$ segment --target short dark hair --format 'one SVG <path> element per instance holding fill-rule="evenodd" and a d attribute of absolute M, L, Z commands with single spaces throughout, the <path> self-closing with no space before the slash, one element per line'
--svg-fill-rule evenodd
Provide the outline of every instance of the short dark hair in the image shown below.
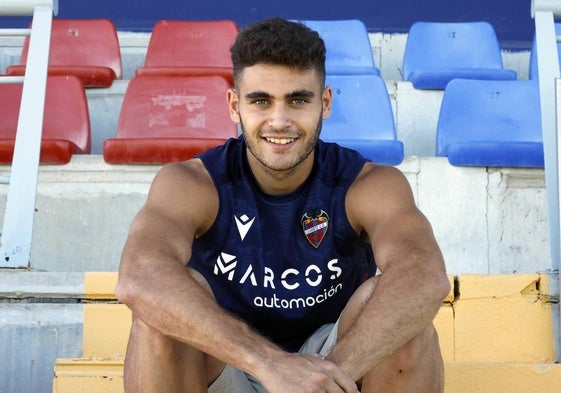
<path fill-rule="evenodd" d="M 323 85 L 325 81 L 325 45 L 318 33 L 299 22 L 288 21 L 281 18 L 270 18 L 249 25 L 240 31 L 231 49 L 231 56 L 233 64 L 233 73 L 235 82 L 244 69 L 260 63 L 267 64 L 281 65 L 303 70 L 315 70 Z"/>

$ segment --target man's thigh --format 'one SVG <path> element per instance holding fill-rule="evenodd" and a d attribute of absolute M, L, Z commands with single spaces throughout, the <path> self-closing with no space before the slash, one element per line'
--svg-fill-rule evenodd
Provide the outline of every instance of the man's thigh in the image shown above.
<path fill-rule="evenodd" d="M 243 372 L 227 364 L 223 371 L 215 381 L 211 385 L 208 390 L 209 393 L 267 393 L 257 381 L 251 381 L 249 376 Z"/>

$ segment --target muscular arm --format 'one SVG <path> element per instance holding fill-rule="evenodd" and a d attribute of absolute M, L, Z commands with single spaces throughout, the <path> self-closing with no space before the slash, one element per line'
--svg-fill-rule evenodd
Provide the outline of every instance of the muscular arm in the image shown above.
<path fill-rule="evenodd" d="M 443 260 L 429 223 L 416 206 L 407 180 L 396 168 L 382 167 L 367 164 L 349 191 L 346 204 L 350 221 L 358 232 L 366 232 L 370 238 L 377 264 L 382 273 L 373 294 L 366 303 L 361 313 L 345 336 L 338 343 L 328 357 L 356 380 L 418 334 L 431 323 L 449 289 Z"/>
<path fill-rule="evenodd" d="M 334 364 L 316 357 L 310 357 L 288 354 L 249 328 L 247 324 L 224 311 L 216 302 L 213 296 L 198 283 L 185 267 L 190 258 L 193 239 L 202 234 L 212 225 L 218 211 L 218 197 L 211 179 L 199 160 L 194 160 L 187 163 L 168 165 L 159 172 L 152 185 L 145 205 L 133 221 L 122 255 L 116 292 L 118 299 L 129 307 L 135 316 L 163 334 L 184 343 L 255 376 L 272 392 L 290 392 L 308 391 L 306 385 L 313 383 L 319 386 L 346 386 L 342 391 L 355 393 L 356 387 L 353 381 Z"/>
<path fill-rule="evenodd" d="M 217 358 L 246 370 L 254 367 L 257 360 L 247 348 L 258 347 L 264 353 L 276 349 L 273 345 L 259 338 L 246 325 L 220 308 L 212 296 L 199 285 L 185 267 L 190 259 L 192 240 L 206 231 L 214 220 L 218 207 L 218 198 L 212 182 L 199 160 L 186 163 L 168 165 L 159 172 L 152 185 L 146 203 L 133 222 L 122 254 L 118 284 L 116 290 L 118 299 L 127 305 L 139 319 L 166 335 L 212 355 Z"/>

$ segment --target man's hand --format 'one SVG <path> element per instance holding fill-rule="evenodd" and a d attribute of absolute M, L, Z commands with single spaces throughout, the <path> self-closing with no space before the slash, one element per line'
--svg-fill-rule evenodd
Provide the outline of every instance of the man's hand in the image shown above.
<path fill-rule="evenodd" d="M 267 376 L 260 381 L 269 393 L 283 393 L 287 392 L 296 393 L 342 393 L 358 393 L 357 384 L 334 363 L 324 359 L 320 356 L 316 355 L 286 354 L 274 360 L 267 368 Z"/>

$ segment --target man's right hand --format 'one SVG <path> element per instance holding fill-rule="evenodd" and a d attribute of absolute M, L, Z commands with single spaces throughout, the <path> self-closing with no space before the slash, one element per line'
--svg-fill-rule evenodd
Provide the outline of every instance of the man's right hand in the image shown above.
<path fill-rule="evenodd" d="M 313 392 L 324 393 L 358 393 L 359 391 L 355 382 L 334 363 L 324 359 L 320 355 L 298 354 L 291 354 L 287 353 L 276 359 L 267 366 L 267 375 L 261 379 L 262 385 L 266 388 L 269 393 L 284 393 L 288 392 L 295 393 L 309 393 Z"/>

